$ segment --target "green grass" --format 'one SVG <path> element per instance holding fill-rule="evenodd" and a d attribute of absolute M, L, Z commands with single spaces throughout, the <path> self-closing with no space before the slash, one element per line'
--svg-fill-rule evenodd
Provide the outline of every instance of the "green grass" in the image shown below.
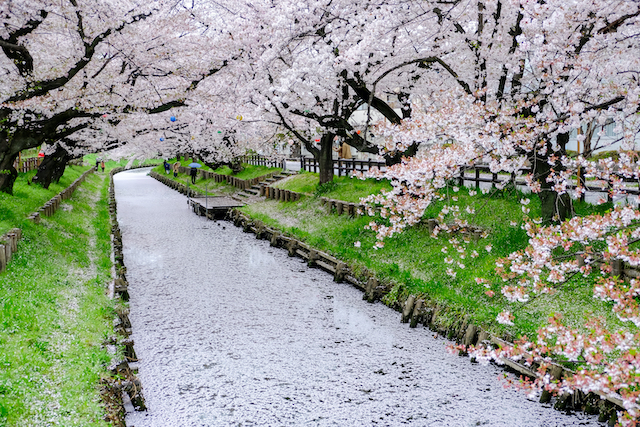
<path fill-rule="evenodd" d="M 211 179 L 205 179 L 199 172 L 195 185 L 191 183 L 191 178 L 189 174 L 179 173 L 177 177 L 173 177 L 173 171 L 169 175 L 165 174 L 164 166 L 161 164 L 152 170 L 170 179 L 178 182 L 190 187 L 203 194 L 206 192 L 211 195 L 223 196 L 233 194 L 239 190 L 236 188 L 222 183 L 218 183 Z M 263 176 L 273 172 L 282 171 L 278 168 L 274 168 L 244 164 L 244 171 L 232 176 L 241 179 L 250 179 Z M 212 171 L 222 175 L 231 175 L 231 170 L 225 166 Z M 175 158 L 168 161 L 173 165 Z M 208 168 L 204 167 L 200 169 L 211 170 Z"/>
<path fill-rule="evenodd" d="M 232 171 L 229 167 L 225 166 L 213 170 L 214 173 L 225 175 L 232 175 L 236 178 L 246 180 L 260 177 L 275 172 L 279 172 L 283 169 L 272 167 L 262 166 L 258 166 L 247 164 L 243 164 L 243 170 L 234 175 Z"/>
<path fill-rule="evenodd" d="M 97 154 L 84 156 L 84 166 L 67 166 L 64 174 L 61 178 L 59 183 L 52 183 L 47 190 L 36 184 L 29 184 L 36 172 L 35 170 L 25 173 L 19 173 L 13 189 L 13 196 L 0 191 L 0 236 L 13 228 L 22 228 L 27 221 L 27 216 L 36 211 L 49 200 L 67 187 L 87 170 L 95 166 L 95 159 Z M 118 162 L 114 161 L 105 162 L 106 173 L 114 167 L 127 165 L 127 160 L 122 160 Z M 134 160 L 133 165 L 146 164 L 156 164 L 162 162 L 157 159 L 149 159 L 142 161 Z M 99 174 L 103 173 L 100 169 Z"/>
<path fill-rule="evenodd" d="M 47 191 L 37 184 L 28 185 L 37 171 L 24 173 L 20 173 L 14 185 L 13 192 L 13 196 L 0 191 L 0 235 L 2 235 L 12 228 L 21 228 L 27 221 L 27 216 L 36 211 L 46 202 L 58 193 L 67 187 L 76 179 L 90 167 L 87 166 L 68 166 L 64 174 L 59 183 L 52 183 Z"/>
<path fill-rule="evenodd" d="M 111 276 L 110 243 L 109 237 L 110 229 L 107 205 L 108 174 L 92 174 L 52 217 L 43 217 L 41 225 L 20 220 L 24 212 L 32 212 L 32 207 L 15 211 L 13 225 L 21 225 L 24 237 L 19 243 L 19 250 L 5 272 L 0 275 L 0 363 L 3 368 L 0 372 L 0 425 L 19 426 L 62 425 L 67 426 L 107 426 L 98 391 L 99 379 L 107 374 L 106 367 L 112 359 L 102 345 L 103 340 L 112 334 L 113 304 L 104 293 Z M 14 201 L 4 198 L 4 202 L 11 201 L 13 208 L 32 192 L 20 189 Z M 39 189 L 34 194 L 46 197 Z M 66 173 L 63 181 L 71 179 Z"/>
<path fill-rule="evenodd" d="M 617 327 L 628 327 L 612 315 L 609 305 L 592 298 L 592 284 L 581 278 L 570 283 L 554 296 L 541 296 L 526 304 L 509 303 L 500 297 L 499 284 L 492 287 L 498 296 L 491 298 L 485 294 L 486 288 L 474 282 L 476 277 L 491 278 L 494 283 L 501 283 L 494 273 L 496 260 L 526 246 L 529 238 L 521 228 L 523 221 L 520 198 L 529 198 L 532 217 L 538 216 L 540 209 L 538 198 L 512 190 L 495 191 L 486 195 L 469 196 L 467 188 L 461 188 L 456 193 L 450 188 L 445 199 L 435 203 L 425 213 L 424 219 L 435 217 L 445 203 L 453 202 L 455 196 L 463 209 L 467 205 L 476 209 L 474 214 L 463 212 L 463 218 L 488 232 L 488 237 L 468 244 L 464 260 L 454 257 L 465 265 L 465 269 L 458 269 L 454 279 L 445 272 L 450 266 L 444 262 L 445 257 L 455 252 L 449 240 L 452 236 L 443 234 L 435 238 L 429 235 L 428 228 L 425 223 L 409 228 L 403 233 L 385 241 L 384 249 L 373 249 L 375 239 L 374 232 L 364 229 L 372 218 L 329 215 L 316 197 L 307 197 L 296 203 L 282 203 L 271 200 L 247 206 L 242 209 L 251 216 L 297 237 L 318 248 L 342 259 L 360 271 L 367 269 L 383 280 L 402 285 L 406 292 L 428 295 L 430 299 L 445 304 L 455 312 L 470 314 L 474 322 L 498 334 L 507 331 L 514 337 L 535 332 L 552 313 L 562 310 L 571 325 L 578 326 L 594 315 L 603 316 L 610 325 Z M 325 196 L 348 201 L 367 193 L 380 190 L 376 185 L 369 189 L 355 188 L 351 191 L 339 189 L 349 183 L 339 181 Z M 514 327 L 506 327 L 495 322 L 496 315 L 506 308 L 518 314 Z M 607 207 L 578 204 L 577 209 L 582 215 L 601 211 Z M 304 174 L 300 174 L 301 189 L 312 181 Z M 366 185 L 367 182 L 353 180 L 354 184 Z M 479 254 L 475 259 L 470 256 L 473 250 Z M 361 247 L 355 247 L 354 242 L 361 242 Z M 491 253 L 484 248 L 491 244 Z M 447 247 L 447 255 L 441 251 Z M 299 184 L 294 182 L 290 189 Z"/>
<path fill-rule="evenodd" d="M 389 191 L 393 188 L 387 180 L 380 180 L 370 179 L 362 180 L 345 177 L 335 177 L 332 182 L 319 186 L 319 174 L 315 173 L 305 172 L 294 176 L 282 182 L 277 182 L 274 186 L 287 190 L 309 194 L 315 194 L 334 199 L 357 203 L 362 198 L 372 194 L 379 194 L 382 190 Z"/>
<path fill-rule="evenodd" d="M 281 168 L 262 166 L 257 166 L 244 163 L 242 164 L 243 170 L 235 174 L 233 172 L 228 166 L 223 166 L 216 169 L 211 169 L 200 161 L 195 159 L 182 158 L 180 161 L 182 167 L 186 167 L 193 162 L 203 165 L 198 169 L 208 171 L 223 175 L 232 175 L 237 178 L 245 180 L 251 179 L 263 176 L 273 172 L 278 172 L 282 170 Z M 164 172 L 164 166 L 154 169 L 157 173 Z M 168 160 L 168 162 L 173 165 L 177 160 L 174 158 Z M 162 159 L 159 163 L 163 164 Z"/>

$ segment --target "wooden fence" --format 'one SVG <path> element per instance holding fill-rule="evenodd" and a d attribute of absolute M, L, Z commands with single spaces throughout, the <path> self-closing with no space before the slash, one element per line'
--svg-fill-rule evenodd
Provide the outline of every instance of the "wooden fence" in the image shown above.
<path fill-rule="evenodd" d="M 16 159 L 13 165 L 16 170 L 20 173 L 30 172 L 28 171 L 36 170 L 42 161 L 42 158 L 32 157 L 33 158 L 28 158 L 20 160 Z"/>
<path fill-rule="evenodd" d="M 268 158 L 264 156 L 258 155 L 254 155 L 248 156 L 240 156 L 241 162 L 257 166 L 261 166 L 274 167 L 285 169 L 284 160 L 279 161 Z"/>
<path fill-rule="evenodd" d="M 345 159 L 333 159 L 333 165 L 334 171 L 337 171 L 338 176 L 347 175 L 351 172 L 356 171 L 364 172 L 376 167 L 381 169 L 386 167 L 386 163 L 384 162 L 369 160 Z M 317 173 L 319 170 L 319 164 L 315 158 L 301 157 L 300 160 L 300 169 L 309 172 Z"/>
<path fill-rule="evenodd" d="M 495 184 L 511 182 L 517 185 L 526 186 L 525 178 L 519 178 L 515 172 L 508 175 L 491 172 L 489 167 L 480 165 L 472 167 L 461 167 L 457 179 L 458 185 L 463 186 L 466 181 L 471 181 L 474 185 L 476 189 L 480 189 L 480 183 L 484 183 Z M 581 179 L 585 190 L 591 192 L 607 193 L 607 198 L 610 203 L 612 201 L 611 186 L 611 182 L 603 182 L 603 185 L 591 185 L 583 179 Z M 633 195 L 640 195 L 640 189 L 637 187 L 625 187 L 625 193 Z M 638 181 L 620 176 L 623 182 L 638 184 Z M 518 171 L 525 175 L 532 172 L 531 168 L 523 168 Z M 576 184 L 572 184 L 567 187 L 572 190 L 576 188 Z"/>

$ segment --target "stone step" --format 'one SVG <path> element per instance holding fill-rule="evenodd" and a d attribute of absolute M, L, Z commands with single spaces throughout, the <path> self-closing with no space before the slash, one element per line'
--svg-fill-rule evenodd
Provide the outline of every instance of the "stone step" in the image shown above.
<path fill-rule="evenodd" d="M 250 189 L 245 189 L 244 191 L 245 193 L 249 193 L 251 195 L 258 195 L 259 193 L 259 191 L 258 190 Z M 240 194 L 242 194 L 241 192 Z"/>

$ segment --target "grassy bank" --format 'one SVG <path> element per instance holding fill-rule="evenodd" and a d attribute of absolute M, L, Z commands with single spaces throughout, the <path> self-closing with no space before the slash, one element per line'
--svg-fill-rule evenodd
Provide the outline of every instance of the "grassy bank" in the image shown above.
<path fill-rule="evenodd" d="M 498 284 L 494 271 L 497 259 L 526 247 L 529 238 L 521 228 L 523 221 L 520 199 L 530 197 L 531 217 L 539 216 L 540 207 L 538 198 L 527 196 L 515 190 L 495 191 L 489 194 L 470 197 L 466 187 L 455 191 L 452 187 L 448 198 L 457 198 L 461 207 L 469 206 L 474 213 L 463 212 L 463 219 L 487 232 L 487 237 L 475 241 L 468 237 L 443 233 L 434 238 L 429 234 L 426 218 L 435 218 L 445 201 L 432 205 L 425 214 L 423 224 L 410 228 L 404 233 L 386 241 L 383 249 L 372 249 L 375 242 L 374 232 L 365 229 L 371 217 L 350 218 L 346 216 L 328 215 L 327 210 L 313 195 L 296 204 L 268 201 L 243 208 L 249 215 L 306 241 L 312 245 L 362 269 L 366 269 L 385 281 L 395 284 L 399 292 L 424 295 L 450 308 L 453 315 L 470 315 L 473 322 L 487 330 L 500 334 L 506 332 L 515 338 L 523 334 L 532 335 L 554 312 L 562 312 L 569 323 L 577 327 L 594 316 L 603 316 L 610 325 L 629 327 L 614 316 L 609 305 L 593 298 L 593 285 L 581 277 L 574 279 L 555 294 L 536 297 L 526 304 L 510 303 L 499 297 L 489 297 L 484 286 L 475 282 L 475 277 L 492 278 Z M 306 173 L 284 182 L 279 186 L 292 190 L 303 185 L 306 192 L 346 201 L 358 201 L 360 197 L 388 188 L 388 183 L 339 178 L 332 184 L 314 188 L 313 174 Z M 510 327 L 498 324 L 495 320 L 496 315 L 506 309 L 517 314 L 515 325 Z M 577 203 L 576 210 L 582 215 L 609 209 L 607 205 L 595 206 Z M 447 257 L 463 264 L 465 268 L 457 269 L 455 277 L 447 274 Z M 469 240 L 464 260 L 457 252 L 452 240 Z M 496 294 L 500 294 L 499 287 L 494 287 Z"/>
<path fill-rule="evenodd" d="M 223 196 L 235 193 L 237 189 L 224 183 L 218 183 L 211 179 L 204 179 L 199 173 L 195 184 L 191 184 L 191 178 L 189 174 L 179 173 L 177 177 L 173 177 L 173 171 L 168 175 L 168 177 L 203 194 L 207 193 L 211 195 Z M 222 175 L 232 175 L 236 178 L 246 180 L 260 177 L 275 172 L 281 171 L 281 168 L 276 168 L 264 166 L 255 166 L 247 164 L 243 164 L 243 171 L 233 174 L 231 169 L 225 165 L 214 170 L 204 166 L 199 170 L 205 170 Z M 165 175 L 164 165 L 160 165 L 152 169 L 157 173 Z M 184 159 L 180 162 L 184 167 L 190 163 Z M 177 159 L 170 159 L 169 163 L 173 164 Z"/>
<path fill-rule="evenodd" d="M 87 179 L 52 217 L 43 217 L 40 224 L 32 223 L 25 218 L 90 167 L 68 167 L 59 184 L 52 184 L 49 190 L 27 183 L 35 172 L 19 175 L 13 197 L 0 193 L 0 223 L 4 229 L 19 227 L 24 232 L 6 272 L 0 274 L 0 400 L 0 426 L 108 426 L 100 396 L 100 379 L 109 375 L 107 368 L 115 355 L 108 354 L 102 343 L 113 334 L 114 302 L 106 296 L 112 268 L 108 200 L 109 170 L 119 163 L 107 162 L 106 171 L 88 175 Z"/>
<path fill-rule="evenodd" d="M 463 236 L 440 235 L 434 238 L 429 234 L 426 222 L 386 241 L 383 249 L 374 249 L 375 235 L 365 227 L 371 221 L 370 217 L 351 218 L 327 213 L 318 196 L 354 202 L 367 195 L 389 189 L 390 183 L 370 180 L 362 181 L 345 177 L 335 178 L 333 183 L 318 186 L 317 174 L 303 173 L 275 184 L 281 188 L 308 194 L 299 201 L 286 203 L 268 200 L 246 206 L 243 210 L 252 217 L 281 230 L 343 260 L 359 271 L 368 270 L 384 281 L 395 284 L 394 291 L 423 295 L 450 308 L 452 315 L 469 315 L 474 323 L 499 335 L 505 332 L 514 337 L 535 332 L 554 312 L 562 312 L 571 325 L 579 326 L 594 316 L 603 316 L 611 326 L 625 327 L 612 313 L 609 305 L 593 298 L 592 284 L 580 277 L 563 286 L 557 294 L 536 297 L 526 304 L 508 302 L 498 296 L 489 297 L 484 286 L 475 282 L 476 277 L 496 279 L 494 272 L 496 260 L 526 246 L 529 239 L 521 228 L 523 221 L 520 199 L 527 196 L 514 190 L 496 191 L 490 194 L 470 197 L 466 188 L 451 189 L 449 197 L 456 197 L 463 208 L 466 204 L 474 210 L 474 214 L 464 213 L 463 217 L 471 224 L 487 231 L 487 237 L 474 241 Z M 500 325 L 495 321 L 496 315 L 506 309 L 517 314 L 515 326 Z M 451 242 L 451 238 L 459 240 L 470 240 L 464 259 L 460 258 Z M 465 265 L 452 278 L 446 270 L 452 266 L 444 261 L 449 256 Z M 581 215 L 603 210 L 610 207 L 579 204 L 575 207 Z M 531 197 L 531 213 L 534 218 L 540 209 L 537 197 Z M 442 202 L 432 206 L 425 215 L 425 220 L 439 212 Z M 495 294 L 500 295 L 499 287 L 494 287 Z M 206 180 L 199 180 L 199 186 L 205 185 Z"/>

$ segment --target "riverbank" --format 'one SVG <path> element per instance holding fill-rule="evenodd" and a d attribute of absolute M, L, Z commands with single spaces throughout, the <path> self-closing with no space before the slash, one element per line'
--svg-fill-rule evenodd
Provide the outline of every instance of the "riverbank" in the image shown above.
<path fill-rule="evenodd" d="M 610 325 L 620 327 L 630 326 L 619 321 L 607 304 L 593 298 L 591 284 L 577 277 L 567 286 L 552 295 L 541 295 L 526 304 L 510 303 L 503 298 L 488 296 L 488 290 L 499 295 L 499 287 L 489 288 L 475 281 L 476 277 L 496 278 L 495 267 L 497 260 L 525 247 L 529 239 L 522 228 L 523 220 L 520 199 L 526 196 L 516 191 L 506 191 L 469 198 L 468 189 L 462 187 L 451 193 L 461 201 L 468 201 L 470 212 L 461 217 L 483 232 L 482 236 L 441 234 L 435 237 L 430 234 L 428 220 L 385 242 L 385 247 L 376 249 L 374 232 L 366 229 L 372 218 L 366 215 L 335 215 L 321 197 L 354 202 L 373 191 L 389 188 L 388 184 L 337 177 L 334 183 L 317 188 L 317 178 L 314 174 L 304 173 L 272 185 L 307 195 L 298 201 L 286 202 L 261 198 L 255 200 L 240 210 L 250 217 L 336 257 L 352 266 L 356 274 L 370 274 L 391 285 L 393 295 L 423 295 L 434 303 L 447 305 L 452 312 L 452 319 L 468 316 L 471 322 L 495 335 L 511 340 L 525 334 L 533 334 L 555 311 L 561 311 L 576 325 L 584 324 L 586 320 L 594 316 L 603 316 Z M 230 187 L 220 183 L 213 184 L 200 177 L 196 184 L 199 189 L 209 186 L 210 192 L 220 188 L 220 195 L 228 195 Z M 495 321 L 496 315 L 505 310 L 519 313 L 513 325 L 502 325 Z M 610 207 L 576 204 L 580 214 L 604 211 Z M 458 268 L 455 276 L 448 273 L 450 267 L 449 256 L 464 264 L 464 268 Z M 468 241 L 464 258 L 457 257 L 457 242 Z M 534 216 L 539 210 L 539 201 L 532 197 L 529 206 Z M 426 217 L 440 211 L 443 201 L 437 203 L 426 213 Z"/>
<path fill-rule="evenodd" d="M 309 183 L 311 174 L 305 174 L 273 185 L 286 189 L 305 192 L 307 196 L 296 202 L 265 200 L 255 201 L 240 210 L 247 218 L 237 222 L 246 230 L 251 230 L 263 238 L 272 238 L 272 232 L 265 232 L 265 227 L 275 230 L 276 234 L 295 239 L 350 266 L 351 274 L 365 284 L 373 277 L 378 285 L 378 296 L 384 303 L 401 312 L 410 311 L 402 316 L 413 316 L 412 323 L 423 323 L 459 342 L 474 343 L 483 337 L 494 337 L 495 343 L 510 342 L 526 334 L 531 336 L 553 313 L 562 312 L 565 319 L 578 328 L 594 317 L 603 317 L 611 329 L 636 329 L 618 320 L 612 312 L 610 304 L 593 298 L 593 283 L 581 277 L 576 277 L 552 295 L 541 295 L 526 303 L 510 303 L 500 296 L 498 287 L 494 288 L 498 296 L 493 297 L 494 290 L 476 282 L 475 277 L 495 277 L 494 269 L 499 259 L 526 246 L 528 238 L 522 229 L 523 219 L 520 200 L 526 196 L 511 189 L 469 200 L 472 213 L 466 216 L 470 223 L 483 231 L 481 236 L 452 235 L 447 233 L 432 237 L 427 222 L 387 241 L 383 249 L 374 249 L 375 237 L 366 227 L 371 218 L 363 216 L 336 215 L 327 204 L 322 202 L 321 196 L 334 197 L 337 192 L 344 201 L 357 201 L 353 191 L 344 191 L 344 179 L 322 188 Z M 600 397 L 575 394 L 571 399 L 558 399 L 558 407 L 602 411 L 602 420 L 610 417 L 613 408 L 600 405 Z M 448 270 L 449 255 L 456 252 L 458 243 L 466 240 L 469 247 L 463 267 L 453 276 Z M 496 315 L 506 309 L 518 314 L 514 325 L 503 325 L 496 322 Z M 604 211 L 611 207 L 606 205 L 596 206 L 577 203 L 576 207 L 580 215 Z M 459 199 L 469 198 L 467 188 L 452 188 L 450 193 Z M 578 365 L 557 360 L 567 374 Z M 539 208 L 537 199 L 532 198 L 529 207 L 535 213 Z M 437 212 L 441 206 L 433 206 L 433 212 Z M 520 372 L 532 372 L 522 368 Z"/>
<path fill-rule="evenodd" d="M 296 258 L 226 221 L 211 221 L 193 214 L 185 203 L 185 197 L 139 172 L 130 172 L 116 175 L 116 189 L 129 286 L 132 326 L 139 371 L 148 411 L 127 414 L 127 423 L 136 427 L 253 425 L 258 426 L 310 425 L 319 427 L 341 425 L 392 425 L 452 427 L 470 425 L 545 427 L 556 426 L 598 426 L 596 419 L 583 414 L 567 415 L 529 400 L 517 390 L 503 388 L 497 377 L 505 373 L 496 367 L 473 364 L 446 352 L 447 341 L 423 328 L 416 332 L 398 321 L 397 314 L 381 304 L 370 304 L 362 300 L 362 292 L 347 284 L 336 284 L 332 277 Z"/>
<path fill-rule="evenodd" d="M 52 184 L 48 190 L 28 183 L 35 172 L 20 174 L 12 196 L 0 193 L 0 226 L 4 229 L 20 228 L 22 237 L 6 271 L 0 274 L 0 419 L 0 425 L 15 427 L 52 425 L 107 426 L 114 424 L 104 419 L 109 417 L 101 396 L 103 381 L 111 376 L 109 365 L 123 356 L 123 350 L 113 346 L 108 351 L 108 344 L 112 343 L 115 302 L 108 297 L 107 290 L 112 281 L 111 230 L 108 207 L 109 171 L 120 164 L 108 161 L 105 172 L 90 173 L 69 199 L 63 200 L 53 215 L 40 217 L 39 224 L 29 219 L 29 215 L 91 168 L 93 164 L 89 161 L 87 166 L 72 166 L 67 168 L 59 183 Z"/>

